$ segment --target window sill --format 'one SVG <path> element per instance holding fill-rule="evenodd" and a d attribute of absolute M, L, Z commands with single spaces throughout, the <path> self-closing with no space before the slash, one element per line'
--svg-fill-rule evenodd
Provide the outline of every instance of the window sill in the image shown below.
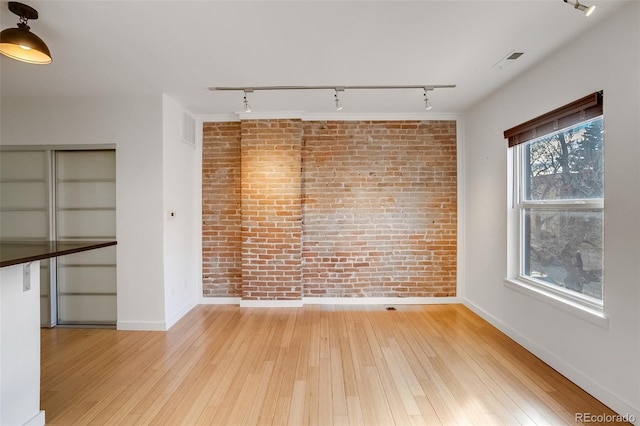
<path fill-rule="evenodd" d="M 563 311 L 569 313 L 604 329 L 608 329 L 609 325 L 609 321 L 602 311 L 591 308 L 561 297 L 544 289 L 515 278 L 505 278 L 504 283 L 505 286 L 514 290 L 543 302 Z"/>

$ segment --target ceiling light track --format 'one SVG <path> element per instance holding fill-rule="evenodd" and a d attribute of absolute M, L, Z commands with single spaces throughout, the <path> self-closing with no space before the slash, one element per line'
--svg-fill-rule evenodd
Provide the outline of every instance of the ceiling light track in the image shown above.
<path fill-rule="evenodd" d="M 321 85 L 319 86 L 255 86 L 243 87 L 237 86 L 225 87 L 221 86 L 215 87 L 210 87 L 209 90 L 214 91 L 266 91 L 270 90 L 274 91 L 295 90 L 336 90 L 340 91 L 349 90 L 358 90 L 401 89 L 420 89 L 431 90 L 445 88 L 455 88 L 457 85 L 364 85 L 342 86 L 327 86 Z"/>
<path fill-rule="evenodd" d="M 386 90 L 409 89 L 422 89 L 424 92 L 424 102 L 426 110 L 430 110 L 432 106 L 427 92 L 437 89 L 446 88 L 455 88 L 457 85 L 355 85 L 353 86 L 264 86 L 242 87 L 237 86 L 227 87 L 210 87 L 209 91 L 239 91 L 243 92 L 243 108 L 244 112 L 251 112 L 251 107 L 247 99 L 247 94 L 257 91 L 276 91 L 299 90 L 333 90 L 335 107 L 337 111 L 341 111 L 343 107 L 340 97 L 340 92 L 347 90 Z"/>

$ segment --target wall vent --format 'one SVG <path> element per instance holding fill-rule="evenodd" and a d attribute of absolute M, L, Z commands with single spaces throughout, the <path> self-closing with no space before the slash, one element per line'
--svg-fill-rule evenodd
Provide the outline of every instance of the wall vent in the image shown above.
<path fill-rule="evenodd" d="M 194 147 L 196 146 L 196 119 L 189 114 L 185 112 L 183 118 L 183 141 L 188 144 Z"/>

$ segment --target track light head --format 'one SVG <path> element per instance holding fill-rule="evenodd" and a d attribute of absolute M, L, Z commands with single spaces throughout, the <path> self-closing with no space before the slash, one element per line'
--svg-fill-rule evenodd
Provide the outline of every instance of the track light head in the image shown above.
<path fill-rule="evenodd" d="M 334 96 L 335 106 L 337 111 L 341 111 L 343 108 L 343 107 L 339 98 L 338 93 L 339 90 L 343 91 L 344 89 L 341 90 L 341 89 L 336 88 L 335 91 Z"/>
<path fill-rule="evenodd" d="M 567 0 L 564 0 L 564 2 L 570 5 L 574 6 L 574 8 L 583 12 L 585 17 L 587 17 L 591 15 L 595 9 L 596 5 L 588 6 L 584 5 L 578 2 L 580 1 L 578 0 L 574 3 L 571 2 Z"/>
<path fill-rule="evenodd" d="M 243 103 L 243 108 L 244 112 L 248 113 L 252 111 L 251 105 L 249 103 L 247 99 L 247 93 L 252 91 L 250 90 L 244 90 Z"/>
<path fill-rule="evenodd" d="M 428 90 L 430 89 L 425 88 L 424 91 L 424 98 L 425 108 L 427 111 L 432 109 L 432 106 L 430 101 L 428 97 Z"/>

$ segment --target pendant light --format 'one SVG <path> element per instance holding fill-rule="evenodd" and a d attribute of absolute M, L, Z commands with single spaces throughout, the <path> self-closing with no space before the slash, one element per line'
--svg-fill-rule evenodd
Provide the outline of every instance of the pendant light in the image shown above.
<path fill-rule="evenodd" d="M 38 12 L 33 8 L 27 5 L 17 2 L 9 2 L 8 5 L 9 10 L 21 18 L 16 28 L 10 28 L 3 30 L 0 34 L 0 53 L 6 56 L 19 61 L 35 64 L 48 64 L 52 62 L 52 58 L 49 49 L 43 40 L 29 30 L 30 28 L 27 23 L 29 19 L 33 20 L 38 19 Z"/>

